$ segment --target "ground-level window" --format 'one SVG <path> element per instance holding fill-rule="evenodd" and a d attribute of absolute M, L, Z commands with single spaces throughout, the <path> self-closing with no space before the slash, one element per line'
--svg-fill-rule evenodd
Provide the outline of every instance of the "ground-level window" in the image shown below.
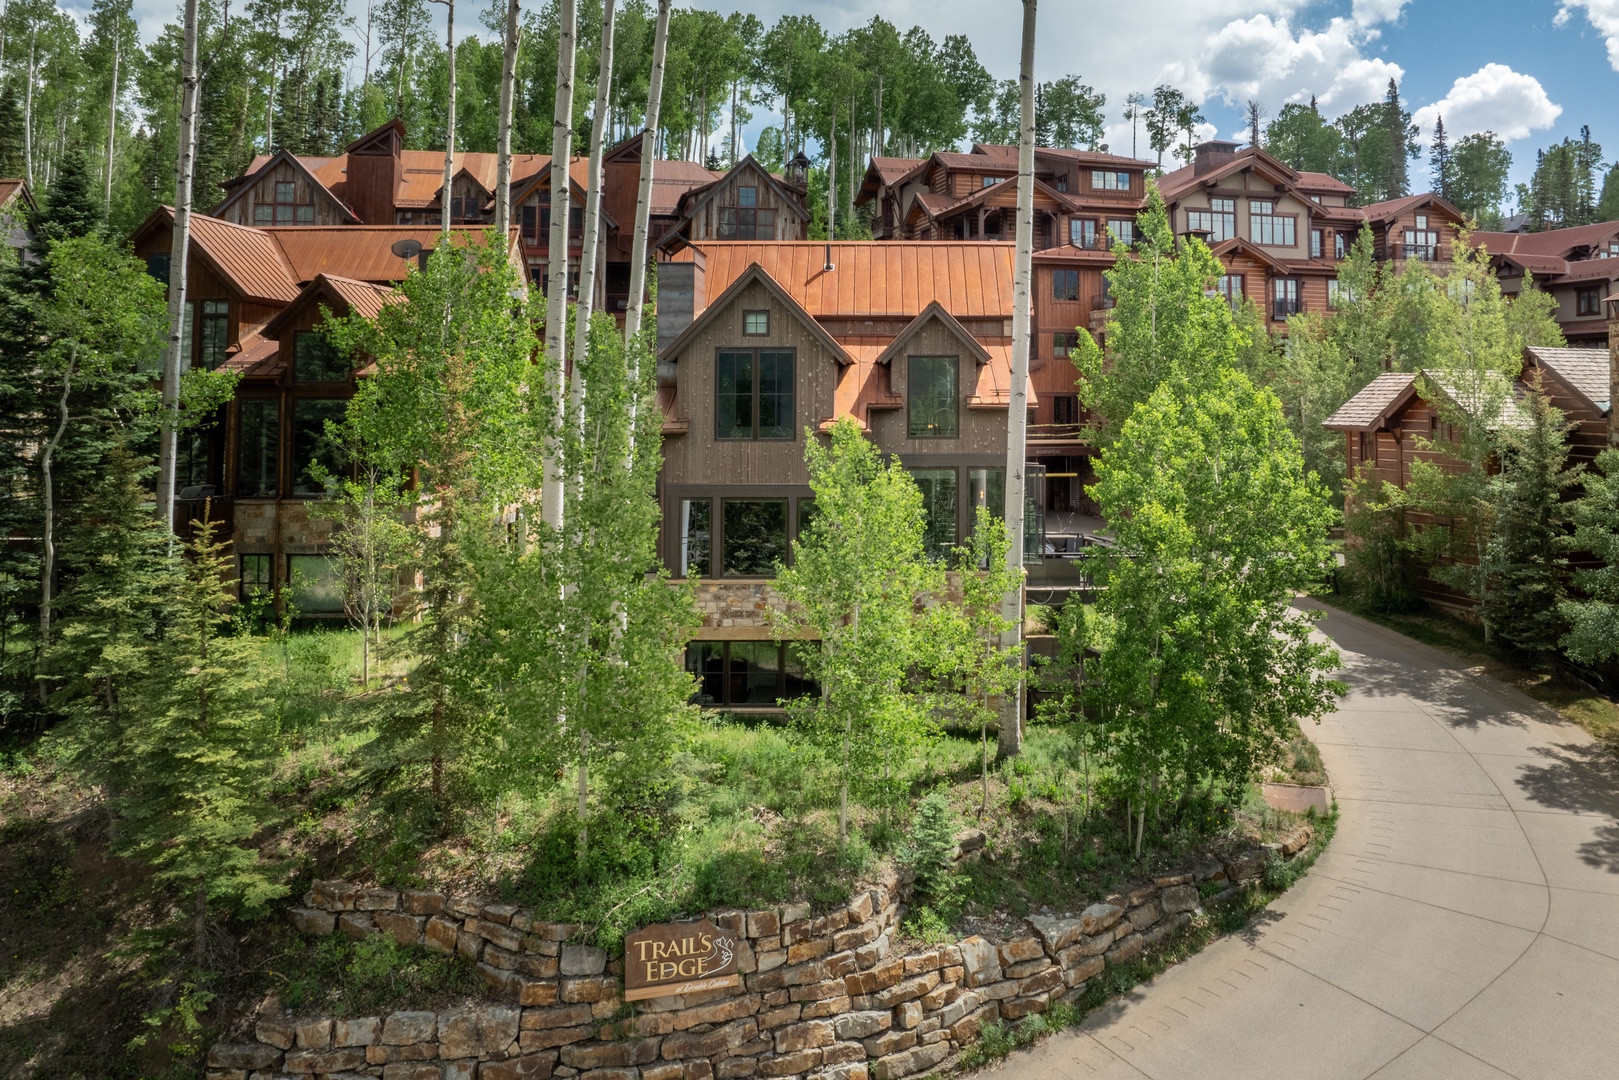
<path fill-rule="evenodd" d="M 958 500 L 958 474 L 955 468 L 938 469 L 915 469 L 910 472 L 922 494 L 925 514 L 924 548 L 929 558 L 946 559 L 957 542 Z"/>
<path fill-rule="evenodd" d="M 328 429 L 328 422 L 335 425 L 343 421 L 347 404 L 346 400 L 326 399 L 303 399 L 294 401 L 292 408 L 293 495 L 324 495 L 331 489 L 347 464 L 347 457 L 339 441 Z"/>
<path fill-rule="evenodd" d="M 344 595 L 340 576 L 331 560 L 321 555 L 288 555 L 288 581 L 290 585 L 292 602 L 299 614 L 325 614 L 342 613 L 344 609 Z"/>
<path fill-rule="evenodd" d="M 268 593 L 273 586 L 272 575 L 272 556 L 268 554 L 244 554 L 240 556 L 239 597 L 245 601 Z"/>
<path fill-rule="evenodd" d="M 787 553 L 787 499 L 722 499 L 723 531 L 722 574 L 729 577 L 773 577 L 777 562 L 785 562 Z"/>
<path fill-rule="evenodd" d="M 245 498 L 274 497 L 278 492 L 279 402 L 269 398 L 246 398 L 240 404 L 236 496 Z"/>
<path fill-rule="evenodd" d="M 779 644 L 773 641 L 705 641 L 688 644 L 686 655 L 686 669 L 696 678 L 695 702 L 705 707 L 775 707 L 778 702 L 806 696 L 819 696 L 819 688 L 806 674 L 803 655 L 814 644 L 793 642 Z"/>

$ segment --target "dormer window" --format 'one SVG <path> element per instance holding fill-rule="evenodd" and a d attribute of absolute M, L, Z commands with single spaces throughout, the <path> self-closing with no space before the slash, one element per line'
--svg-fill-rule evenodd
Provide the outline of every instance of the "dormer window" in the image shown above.
<path fill-rule="evenodd" d="M 293 181 L 274 181 L 272 191 L 273 203 L 258 202 L 254 208 L 254 225 L 314 225 L 314 208 L 312 203 L 298 203 L 297 198 L 297 184 Z"/>

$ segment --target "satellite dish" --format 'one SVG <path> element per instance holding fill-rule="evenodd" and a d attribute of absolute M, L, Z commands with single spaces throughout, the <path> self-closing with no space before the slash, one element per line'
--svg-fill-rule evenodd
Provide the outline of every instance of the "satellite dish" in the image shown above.
<path fill-rule="evenodd" d="M 424 250 L 421 242 L 411 237 L 397 241 L 391 245 L 391 251 L 394 255 L 403 259 L 410 259 L 419 255 Z"/>

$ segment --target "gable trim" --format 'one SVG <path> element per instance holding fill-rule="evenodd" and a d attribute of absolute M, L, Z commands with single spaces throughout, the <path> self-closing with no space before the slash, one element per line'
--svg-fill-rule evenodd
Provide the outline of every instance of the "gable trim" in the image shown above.
<path fill-rule="evenodd" d="M 990 362 L 990 353 L 935 299 L 890 343 L 876 359 L 875 364 L 889 364 L 903 353 L 904 349 L 922 328 L 936 320 L 967 346 L 968 354 L 981 366 Z"/>
<path fill-rule="evenodd" d="M 242 180 L 235 190 L 207 215 L 211 217 L 221 217 L 227 208 L 242 198 L 260 182 L 274 166 L 283 161 L 291 163 L 296 171 L 306 178 L 313 186 L 336 206 L 346 218 L 343 224 L 361 224 L 360 220 L 353 210 L 320 181 L 313 174 L 296 156 L 283 148 L 271 156 L 259 170 Z"/>
<path fill-rule="evenodd" d="M 842 366 L 852 366 L 855 362 L 852 356 L 772 277 L 755 261 L 696 318 L 659 353 L 659 360 L 668 360 L 678 355 L 696 335 L 727 311 L 748 285 L 757 282 L 762 284 L 773 297 L 781 303 Z"/>

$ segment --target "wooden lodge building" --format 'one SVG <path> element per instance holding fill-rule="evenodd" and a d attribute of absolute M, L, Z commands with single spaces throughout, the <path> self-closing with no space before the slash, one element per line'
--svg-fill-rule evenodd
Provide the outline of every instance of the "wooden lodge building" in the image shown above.
<path fill-rule="evenodd" d="M 1534 285 L 1557 300 L 1555 317 L 1570 345 L 1606 349 L 1610 337 L 1605 299 L 1619 291 L 1619 220 L 1534 233 L 1474 232 L 1470 241 L 1485 248 L 1505 295 L 1517 295 L 1526 277 L 1532 278 Z"/>
<path fill-rule="evenodd" d="M 405 149 L 406 129 L 397 118 L 365 135 L 334 157 L 296 156 L 284 150 L 254 158 L 245 174 L 226 182 L 226 197 L 211 214 L 242 226 L 269 227 L 380 225 L 433 226 L 442 222 L 443 151 Z M 693 162 L 657 160 L 654 164 L 649 243 L 678 234 L 691 239 L 804 239 L 808 218 L 803 173 L 790 168 L 787 176 L 773 176 L 749 157 L 727 173 L 715 173 Z M 618 315 L 626 309 L 641 158 L 640 134 L 604 151 L 597 307 Z M 551 202 L 549 154 L 512 154 L 512 223 L 520 229 L 522 258 L 527 275 L 544 291 L 548 287 Z M 452 162 L 450 221 L 457 225 L 486 225 L 493 222 L 497 165 L 495 153 L 462 152 Z M 569 296 L 577 291 L 589 166 L 585 157 L 570 161 Z"/>
<path fill-rule="evenodd" d="M 1450 432 L 1435 402 L 1424 397 L 1424 385 L 1437 394 L 1445 391 L 1434 381 L 1409 372 L 1383 372 L 1324 422 L 1326 428 L 1344 433 L 1347 476 L 1383 481 L 1402 488 L 1409 482 L 1412 462 L 1422 460 L 1446 469 L 1461 468 L 1455 459 L 1431 447 L 1448 441 Z M 1619 388 L 1619 349 L 1528 347 L 1524 351 L 1522 376 L 1512 389 L 1517 396 L 1528 392 L 1528 384 L 1536 383 L 1572 426 L 1568 436 L 1570 464 L 1590 465 L 1606 447 L 1619 444 L 1619 430 L 1612 409 L 1614 391 Z M 1468 598 L 1424 575 L 1416 583 L 1419 594 L 1436 605 L 1464 613 L 1471 605 Z M 1508 399 L 1500 421 L 1503 426 L 1525 423 L 1513 399 Z M 1414 511 L 1407 513 L 1407 525 L 1420 529 L 1430 518 Z"/>

